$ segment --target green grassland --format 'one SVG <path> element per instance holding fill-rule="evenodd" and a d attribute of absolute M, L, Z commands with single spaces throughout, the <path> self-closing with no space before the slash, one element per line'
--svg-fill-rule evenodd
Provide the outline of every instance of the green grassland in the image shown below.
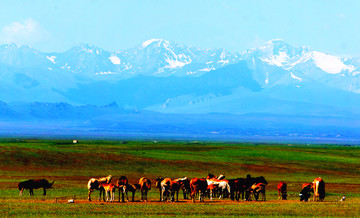
<path fill-rule="evenodd" d="M 355 217 L 360 215 L 360 148 L 355 146 L 327 145 L 263 144 L 205 142 L 133 141 L 80 141 L 77 145 L 68 140 L 40 140 L 0 139 L 0 214 L 7 216 L 99 216 L 107 215 L 120 216 L 183 216 L 187 215 L 202 216 L 236 216 L 240 215 L 253 216 L 346 216 Z M 193 204 L 183 200 L 180 194 L 180 203 L 157 203 L 159 196 L 154 184 L 157 176 L 174 178 L 185 177 L 205 177 L 208 173 L 223 174 L 228 178 L 246 177 L 247 173 L 253 176 L 264 176 L 268 181 L 266 202 L 233 202 L 227 199 L 210 202 L 207 198 L 205 203 Z M 148 177 L 153 183 L 149 196 L 150 202 L 120 203 L 87 202 L 87 181 L 93 177 L 102 177 L 111 174 L 116 179 L 122 175 L 129 177 L 130 183 L 137 183 L 140 177 Z M 319 175 L 326 183 L 326 194 L 325 202 L 299 202 L 298 196 L 303 182 L 311 182 Z M 56 181 L 53 189 L 48 190 L 46 197 L 42 196 L 42 190 L 34 190 L 35 196 L 29 196 L 27 189 L 21 197 L 17 189 L 17 182 L 33 178 L 43 178 Z M 276 187 L 279 181 L 286 181 L 288 185 L 289 201 L 278 201 Z M 74 204 L 65 204 L 74 194 L 76 199 Z M 345 193 L 347 198 L 346 202 L 338 202 Z M 94 200 L 99 196 L 97 191 L 92 196 Z M 135 199 L 139 200 L 141 193 L 137 193 Z M 59 199 L 55 204 L 55 197 Z"/>

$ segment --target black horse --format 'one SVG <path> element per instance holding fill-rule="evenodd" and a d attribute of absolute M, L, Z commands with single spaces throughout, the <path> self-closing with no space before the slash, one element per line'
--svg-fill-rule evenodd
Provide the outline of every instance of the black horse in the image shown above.
<path fill-rule="evenodd" d="M 54 181 L 51 183 L 49 183 L 46 179 L 42 179 L 34 180 L 31 179 L 26 181 L 21 182 L 18 184 L 18 188 L 20 192 L 19 194 L 22 195 L 23 190 L 25 189 L 29 189 L 30 191 L 30 196 L 33 195 L 34 195 L 33 190 L 34 189 L 43 188 L 43 195 L 46 195 L 46 189 L 47 189 L 51 188 L 55 181 Z"/>
<path fill-rule="evenodd" d="M 239 178 L 235 179 L 232 179 L 228 180 L 229 182 L 231 192 L 230 193 L 230 198 L 231 200 L 235 200 L 239 201 L 240 197 L 240 195 L 242 195 L 242 199 L 244 199 L 244 193 L 246 189 L 245 190 L 246 179 L 244 178 Z"/>

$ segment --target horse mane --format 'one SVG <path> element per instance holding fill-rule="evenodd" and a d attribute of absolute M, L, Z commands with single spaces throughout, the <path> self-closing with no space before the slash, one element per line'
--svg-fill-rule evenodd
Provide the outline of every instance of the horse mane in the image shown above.
<path fill-rule="evenodd" d="M 102 183 L 110 183 L 111 179 L 112 179 L 112 175 L 108 175 L 107 177 L 103 177 L 98 179 L 99 182 Z"/>

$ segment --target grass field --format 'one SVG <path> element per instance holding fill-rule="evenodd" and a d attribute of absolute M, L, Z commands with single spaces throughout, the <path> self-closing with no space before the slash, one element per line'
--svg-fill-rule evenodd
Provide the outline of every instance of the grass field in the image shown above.
<path fill-rule="evenodd" d="M 240 215 L 249 216 L 337 216 L 358 217 L 360 213 L 360 147 L 339 146 L 335 145 L 254 144 L 199 142 L 94 141 L 81 141 L 77 144 L 64 140 L 32 140 L 0 139 L 0 215 L 5 216 L 99 216 L 107 215 L 120 216 L 183 216 L 187 215 L 202 216 L 236 216 Z M 227 199 L 211 202 L 207 199 L 202 203 L 194 204 L 185 200 L 179 195 L 180 203 L 157 203 L 159 196 L 154 184 L 157 176 L 174 178 L 183 177 L 205 177 L 210 172 L 216 174 L 224 174 L 228 178 L 246 177 L 248 173 L 254 176 L 264 176 L 268 181 L 266 202 L 233 202 Z M 139 202 L 140 193 L 136 194 L 135 203 L 121 203 L 87 202 L 87 180 L 93 177 L 101 177 L 112 174 L 115 180 L 122 175 L 128 176 L 130 184 L 138 182 L 139 178 L 145 176 L 151 179 L 153 183 L 149 196 L 150 202 Z M 312 182 L 314 178 L 321 176 L 326 183 L 326 194 L 325 202 L 299 202 L 298 196 L 303 182 Z M 17 188 L 17 183 L 32 178 L 43 178 L 56 181 L 53 189 L 48 190 L 46 197 L 42 196 L 42 189 L 34 190 L 35 196 L 30 197 L 27 189 L 21 197 Z M 279 181 L 287 181 L 289 201 L 278 201 L 276 187 Z M 74 204 L 65 204 L 74 194 L 76 199 Z M 347 198 L 346 202 L 338 202 L 345 193 Z M 99 196 L 97 191 L 92 196 L 94 200 Z M 60 198 L 56 204 L 55 197 Z"/>

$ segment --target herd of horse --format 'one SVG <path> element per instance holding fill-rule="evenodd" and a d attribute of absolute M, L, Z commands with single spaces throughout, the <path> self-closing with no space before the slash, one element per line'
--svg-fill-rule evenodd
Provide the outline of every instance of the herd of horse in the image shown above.
<path fill-rule="evenodd" d="M 228 197 L 232 200 L 240 200 L 249 201 L 253 200 L 258 201 L 261 193 L 262 201 L 266 201 L 265 189 L 268 183 L 263 176 L 257 177 L 252 177 L 248 174 L 246 178 L 231 179 L 227 180 L 223 174 L 217 177 L 210 172 L 206 178 L 196 178 L 190 179 L 186 177 L 182 178 L 174 179 L 158 177 L 155 180 L 155 185 L 159 192 L 159 201 L 178 201 L 179 190 L 182 190 L 184 199 L 191 198 L 194 203 L 197 195 L 200 202 L 204 202 L 206 195 L 213 201 L 213 197 L 223 198 Z M 99 190 L 99 202 L 103 197 L 103 201 L 115 202 L 115 191 L 118 190 L 119 196 L 118 201 L 125 202 L 125 197 L 128 202 L 128 192 L 132 192 L 132 201 L 134 201 L 135 192 L 140 189 L 141 195 L 141 201 L 148 201 L 147 196 L 148 191 L 151 190 L 151 180 L 145 177 L 140 178 L 138 183 L 134 184 L 130 184 L 126 176 L 121 176 L 115 184 L 111 183 L 112 175 L 101 178 L 91 178 L 88 182 L 87 186 L 88 190 L 88 200 L 91 201 L 91 193 L 95 190 Z M 301 191 L 299 195 L 301 201 L 308 201 L 313 191 L 313 201 L 323 201 L 325 197 L 325 183 L 319 176 L 311 183 L 304 183 Z M 24 189 L 30 189 L 30 195 L 33 195 L 33 189 L 43 188 L 46 196 L 46 189 L 50 189 L 55 182 L 50 183 L 43 178 L 38 180 L 29 180 L 18 183 L 21 196 Z M 287 200 L 287 182 L 280 182 L 277 187 L 278 191 L 278 199 Z"/>

